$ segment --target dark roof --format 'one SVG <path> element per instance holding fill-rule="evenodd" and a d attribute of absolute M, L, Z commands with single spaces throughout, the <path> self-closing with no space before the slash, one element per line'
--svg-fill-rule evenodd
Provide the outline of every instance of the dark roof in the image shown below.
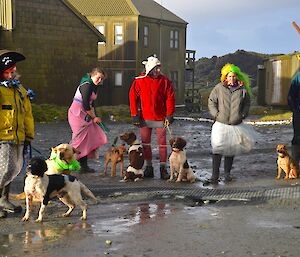
<path fill-rule="evenodd" d="M 187 22 L 182 19 L 159 4 L 153 0 L 68 0 L 79 12 L 85 16 L 127 16 L 140 15 L 140 16 L 152 18 L 181 23 L 187 24 Z"/>
<path fill-rule="evenodd" d="M 141 16 L 170 21 L 187 24 L 188 23 L 170 11 L 159 4 L 153 0 L 131 0 L 132 3 Z"/>

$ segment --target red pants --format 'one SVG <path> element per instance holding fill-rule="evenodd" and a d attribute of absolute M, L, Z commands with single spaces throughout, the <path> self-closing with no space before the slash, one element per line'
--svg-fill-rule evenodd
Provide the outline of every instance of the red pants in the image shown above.
<path fill-rule="evenodd" d="M 143 145 L 145 160 L 152 160 L 152 156 L 151 141 L 152 128 L 144 127 L 143 126 L 140 130 L 142 143 Z M 167 154 L 166 135 L 166 129 L 164 128 L 155 128 L 156 132 L 157 139 L 159 147 L 160 164 L 161 163 L 166 163 L 167 159 Z"/>

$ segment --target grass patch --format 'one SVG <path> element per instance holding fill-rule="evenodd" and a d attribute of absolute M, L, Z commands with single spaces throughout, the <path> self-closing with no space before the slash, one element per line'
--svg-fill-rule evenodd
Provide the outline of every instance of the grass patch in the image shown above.
<path fill-rule="evenodd" d="M 250 115 L 259 116 L 258 120 L 263 121 L 272 121 L 287 120 L 291 119 L 292 115 L 292 112 L 291 112 L 286 109 L 273 108 L 267 107 L 258 106 L 254 106 L 250 108 Z"/>
<path fill-rule="evenodd" d="M 68 109 L 69 107 L 53 105 L 49 104 L 42 104 L 38 105 L 36 104 L 32 104 L 33 115 L 36 122 L 46 122 L 63 121 L 67 121 L 68 113 Z M 119 105 L 117 106 L 106 106 L 96 107 L 96 114 L 100 117 L 105 121 L 111 119 L 111 115 L 115 121 L 126 122 L 131 122 L 130 110 L 128 105 Z"/>

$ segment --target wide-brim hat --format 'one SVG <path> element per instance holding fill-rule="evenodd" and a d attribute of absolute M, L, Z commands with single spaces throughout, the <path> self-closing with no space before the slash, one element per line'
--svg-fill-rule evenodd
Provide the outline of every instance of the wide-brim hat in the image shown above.
<path fill-rule="evenodd" d="M 12 51 L 4 49 L 2 50 L 0 50 L 0 74 L 1 74 L 8 69 L 12 67 L 18 62 L 25 60 L 25 56 L 15 51 Z"/>
<path fill-rule="evenodd" d="M 161 64 L 160 60 L 155 56 L 151 56 L 147 58 L 147 61 L 143 61 L 142 64 L 145 65 L 145 75 L 148 75 L 151 70 L 157 66 L 160 66 Z"/>

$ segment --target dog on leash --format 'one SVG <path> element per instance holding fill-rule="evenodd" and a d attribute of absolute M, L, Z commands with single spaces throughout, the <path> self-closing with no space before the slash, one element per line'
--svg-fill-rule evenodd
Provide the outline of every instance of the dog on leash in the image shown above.
<path fill-rule="evenodd" d="M 125 144 L 124 144 L 117 146 L 116 145 L 118 138 L 119 137 L 116 137 L 112 146 L 105 154 L 104 158 L 105 162 L 104 167 L 103 176 L 106 176 L 107 172 L 107 168 L 110 161 L 111 163 L 111 177 L 115 177 L 116 175 L 116 169 L 118 162 L 120 166 L 120 176 L 123 177 L 124 177 L 124 154 L 126 153 L 126 149 Z"/>
<path fill-rule="evenodd" d="M 43 220 L 45 209 L 50 199 L 57 197 L 69 208 L 62 216 L 67 217 L 71 215 L 71 213 L 77 205 L 82 209 L 82 215 L 81 219 L 86 221 L 87 217 L 87 204 L 83 201 L 81 193 L 82 192 L 96 203 L 97 200 L 93 193 L 81 182 L 75 177 L 71 175 L 58 175 L 60 174 L 47 175 L 44 173 L 48 170 L 47 164 L 42 158 L 35 157 L 30 160 L 26 171 L 27 175 L 25 182 L 24 190 L 26 197 L 26 211 L 22 221 L 28 221 L 30 217 L 32 205 L 32 201 L 33 197 L 39 199 L 40 199 L 41 204 L 38 217 L 35 222 L 42 222 Z"/>
<path fill-rule="evenodd" d="M 134 132 L 127 132 L 121 135 L 120 134 L 120 139 L 127 143 L 129 146 L 128 152 L 129 164 L 124 177 L 124 181 L 136 181 L 140 180 L 144 178 L 144 173 L 142 169 L 144 164 L 144 157 L 143 148 L 140 142 L 138 142 L 137 138 Z"/>
<path fill-rule="evenodd" d="M 293 179 L 298 178 L 299 174 L 299 168 L 297 164 L 295 162 L 290 156 L 286 148 L 286 145 L 280 144 L 278 144 L 276 148 L 276 149 L 278 156 L 277 163 L 278 169 L 278 173 L 276 179 L 280 179 L 282 171 L 286 172 L 285 173 L 285 177 L 284 178 L 285 180 L 289 179 Z"/>
<path fill-rule="evenodd" d="M 47 165 L 48 169 L 46 173 L 47 175 L 58 174 L 64 174 L 68 175 L 73 171 L 79 171 L 80 169 L 80 165 L 78 161 L 76 159 L 76 154 L 80 154 L 80 151 L 76 149 L 72 146 L 70 144 L 64 143 L 63 144 L 59 144 L 58 146 L 52 148 L 51 154 L 49 159 L 46 160 Z"/>
<path fill-rule="evenodd" d="M 176 182 L 187 181 L 192 183 L 195 182 L 195 176 L 187 161 L 186 154 L 186 152 L 184 148 L 186 146 L 186 142 L 183 138 L 179 137 L 172 137 L 169 141 L 170 144 L 172 149 L 172 152 L 169 158 L 170 166 L 170 177 L 169 181 L 174 181 L 172 180 L 176 179 Z"/>

